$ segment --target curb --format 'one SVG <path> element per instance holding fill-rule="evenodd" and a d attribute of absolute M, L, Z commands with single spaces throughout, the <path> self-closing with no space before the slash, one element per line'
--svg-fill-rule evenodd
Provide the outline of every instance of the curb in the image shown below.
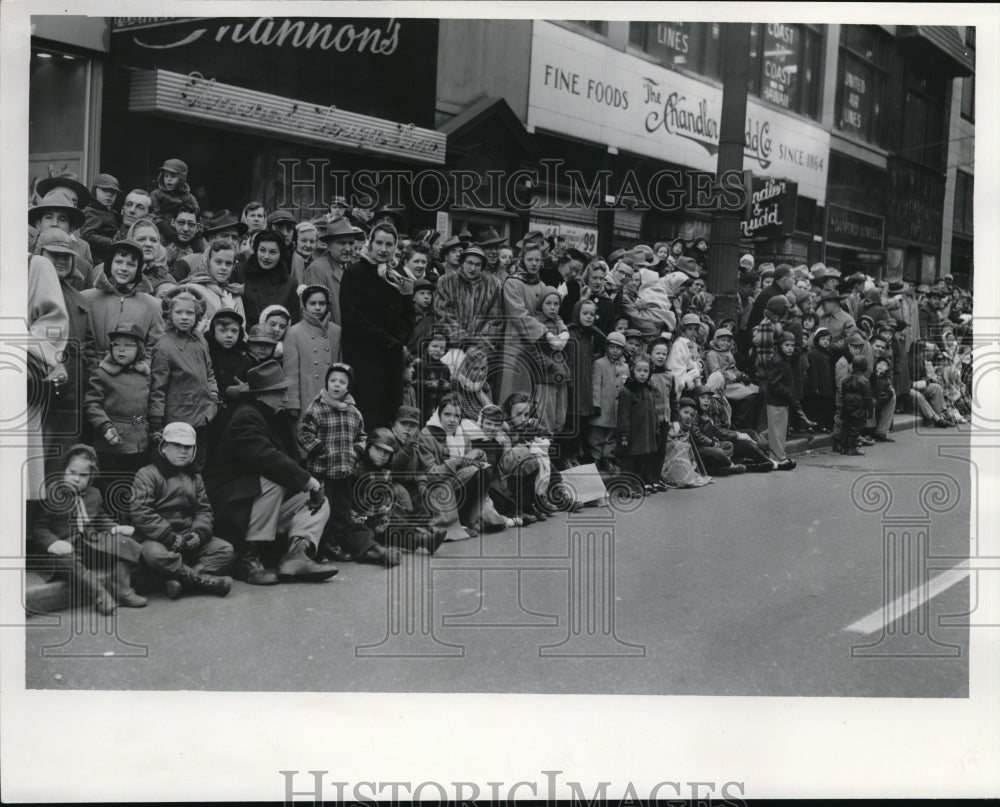
<path fill-rule="evenodd" d="M 49 613 L 66 610 L 70 607 L 69 585 L 66 581 L 45 582 L 37 572 L 27 571 L 24 582 L 24 601 L 28 615 Z M 806 454 L 831 445 L 832 439 L 829 433 L 804 437 L 796 437 L 786 441 L 786 452 L 790 455 Z M 893 431 L 897 432 L 913 429 L 919 420 L 918 416 L 902 414 L 894 417 Z"/>

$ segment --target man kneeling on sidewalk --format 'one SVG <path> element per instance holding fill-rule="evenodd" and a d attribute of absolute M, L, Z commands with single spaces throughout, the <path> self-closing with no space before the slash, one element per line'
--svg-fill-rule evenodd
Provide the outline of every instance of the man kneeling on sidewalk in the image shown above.
<path fill-rule="evenodd" d="M 206 469 L 206 486 L 215 511 L 218 532 L 231 540 L 238 548 L 234 577 L 254 585 L 271 585 L 280 582 L 319 582 L 338 574 L 335 566 L 313 560 L 330 512 L 321 484 L 295 461 L 294 420 L 284 412 L 283 401 L 288 383 L 278 362 L 269 360 L 248 371 L 246 383 L 239 388 L 241 398 Z M 277 568 L 277 575 L 265 569 L 260 555 L 262 548 L 274 543 L 279 533 L 288 535 L 288 547 Z"/>

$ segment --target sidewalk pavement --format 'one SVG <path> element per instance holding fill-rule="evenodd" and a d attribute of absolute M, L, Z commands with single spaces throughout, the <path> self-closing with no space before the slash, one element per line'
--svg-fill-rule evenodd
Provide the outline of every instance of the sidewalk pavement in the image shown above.
<path fill-rule="evenodd" d="M 49 613 L 65 610 L 69 607 L 69 590 L 67 582 L 62 579 L 46 583 L 37 572 L 27 571 L 24 592 L 26 611 L 29 615 Z M 827 434 L 803 435 L 794 433 L 786 442 L 786 452 L 790 455 L 808 455 L 822 448 L 828 448 L 831 444 L 831 435 Z M 903 414 L 894 416 L 893 433 L 913 429 L 919 420 L 918 416 Z"/>

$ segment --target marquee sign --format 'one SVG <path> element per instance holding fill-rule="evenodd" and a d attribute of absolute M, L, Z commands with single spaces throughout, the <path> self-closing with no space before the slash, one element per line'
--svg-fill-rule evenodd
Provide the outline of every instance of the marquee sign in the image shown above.
<path fill-rule="evenodd" d="M 444 164 L 446 155 L 446 134 L 429 129 L 346 111 L 333 106 L 324 106 L 220 83 L 197 72 L 185 75 L 157 69 L 134 72 L 130 89 L 129 110 L 195 120 L 204 125 L 241 130 L 292 141 L 433 164 Z"/>

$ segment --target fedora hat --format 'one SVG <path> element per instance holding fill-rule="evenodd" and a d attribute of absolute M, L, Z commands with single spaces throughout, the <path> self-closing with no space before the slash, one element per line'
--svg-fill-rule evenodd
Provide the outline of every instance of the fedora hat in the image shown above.
<path fill-rule="evenodd" d="M 835 291 L 830 290 L 826 290 L 821 293 L 819 300 L 821 304 L 828 301 L 835 301 L 840 303 L 845 299 L 843 295 Z"/>
<path fill-rule="evenodd" d="M 686 256 L 681 256 L 675 260 L 675 270 L 682 272 L 693 280 L 700 278 L 700 272 L 697 263 L 693 258 Z"/>
<path fill-rule="evenodd" d="M 206 237 L 213 233 L 236 228 L 240 235 L 245 235 L 248 230 L 247 225 L 241 222 L 227 209 L 223 209 L 214 214 L 205 224 L 203 229 L 203 233 Z"/>
<path fill-rule="evenodd" d="M 37 224 L 39 218 L 47 212 L 62 212 L 69 218 L 71 229 L 77 229 L 83 225 L 85 218 L 83 211 L 74 206 L 69 196 L 63 191 L 56 188 L 43 196 L 38 205 L 29 209 L 28 214 L 29 223 L 33 226 Z"/>
<path fill-rule="evenodd" d="M 331 221 L 327 222 L 323 231 L 319 233 L 318 238 L 325 241 L 330 240 L 353 240 L 356 236 L 355 230 L 346 217 L 341 216 Z"/>
<path fill-rule="evenodd" d="M 465 244 L 457 235 L 453 235 L 441 243 L 439 247 L 439 252 L 440 256 L 444 256 L 453 249 L 458 248 L 464 249 Z"/>
<path fill-rule="evenodd" d="M 382 220 L 387 219 L 394 225 L 398 232 L 402 232 L 404 224 L 404 211 L 386 205 L 382 205 L 374 211 L 371 221 L 375 224 Z"/>
<path fill-rule="evenodd" d="M 286 389 L 290 385 L 284 374 L 280 364 L 272 358 L 247 371 L 247 381 L 235 386 L 238 394 L 253 394 Z"/>
<path fill-rule="evenodd" d="M 71 188 L 77 195 L 78 199 L 76 207 L 81 209 L 87 206 L 91 200 L 91 191 L 79 181 L 78 176 L 70 172 L 46 178 L 39 181 L 36 187 L 36 192 L 41 198 L 58 188 Z"/>
<path fill-rule="evenodd" d="M 507 242 L 508 238 L 500 236 L 495 228 L 489 227 L 483 232 L 481 236 L 476 242 L 480 247 L 487 247 L 498 246 Z"/>
<path fill-rule="evenodd" d="M 625 260 L 635 268 L 651 268 L 659 263 L 651 247 L 644 245 L 637 245 L 628 252 Z"/>
<path fill-rule="evenodd" d="M 485 262 L 487 260 L 485 251 L 480 247 L 482 246 L 474 244 L 464 248 L 460 256 L 464 259 L 468 255 L 472 255 L 480 257 Z"/>

